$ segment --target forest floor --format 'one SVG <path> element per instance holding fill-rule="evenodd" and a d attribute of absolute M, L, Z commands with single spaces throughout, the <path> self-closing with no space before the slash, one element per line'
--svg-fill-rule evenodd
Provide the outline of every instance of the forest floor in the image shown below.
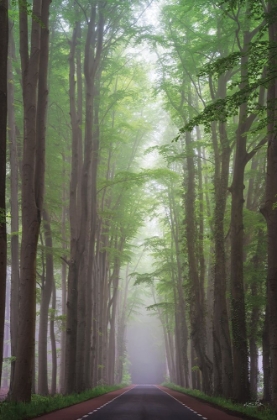
<path fill-rule="evenodd" d="M 186 398 L 192 398 L 193 400 L 201 403 L 224 412 L 230 415 L 234 420 L 238 415 L 240 419 L 257 420 L 269 420 L 277 418 L 275 413 L 268 407 L 263 405 L 255 407 L 256 406 L 247 406 L 240 404 L 236 404 L 229 400 L 226 400 L 220 397 L 213 397 L 206 395 L 200 391 L 192 390 L 188 390 L 171 383 L 163 383 L 164 387 L 159 387 L 164 389 L 171 395 L 178 399 L 180 398 L 176 396 L 183 394 Z M 174 391 L 176 394 L 175 396 Z"/>
<path fill-rule="evenodd" d="M 92 401 L 106 394 L 110 395 L 110 398 L 114 398 L 129 388 L 125 385 L 103 386 L 102 385 L 78 394 L 63 395 L 59 394 L 52 396 L 44 396 L 33 394 L 31 403 L 16 403 L 5 401 L 5 397 L 7 394 L 7 390 L 2 389 L 2 402 L 0 399 L 0 420 L 26 420 L 39 417 L 40 419 L 49 413 L 55 420 L 55 413 L 61 412 L 68 406 L 73 413 L 77 412 L 75 408 L 76 406 L 78 414 L 78 406 L 87 401 Z"/>
<path fill-rule="evenodd" d="M 134 387 L 132 384 L 131 386 L 114 391 L 75 405 L 59 410 L 37 417 L 33 418 L 33 420 L 76 420 L 81 418 L 87 415 L 88 413 L 98 409 L 104 405 L 114 400 L 120 396 Z"/>

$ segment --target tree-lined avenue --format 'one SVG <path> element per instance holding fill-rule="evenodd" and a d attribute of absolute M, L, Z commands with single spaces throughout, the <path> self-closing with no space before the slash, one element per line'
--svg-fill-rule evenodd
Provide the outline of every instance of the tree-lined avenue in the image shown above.
<path fill-rule="evenodd" d="M 275 0 L 0 0 L 0 401 L 1 420 L 11 420 L 10 410 L 22 409 L 13 420 L 23 420 L 108 393 L 134 383 L 136 387 L 90 416 L 101 419 L 192 418 L 196 416 L 217 420 L 215 412 L 205 415 L 208 405 L 197 405 L 188 409 L 170 398 L 174 392 L 139 384 L 158 384 L 226 406 L 263 420 L 276 420 L 277 409 L 277 4 Z"/>

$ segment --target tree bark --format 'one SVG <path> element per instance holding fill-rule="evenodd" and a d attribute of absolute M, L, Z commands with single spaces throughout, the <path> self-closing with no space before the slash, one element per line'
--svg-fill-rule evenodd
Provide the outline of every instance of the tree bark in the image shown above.
<path fill-rule="evenodd" d="M 12 401 L 30 401 L 31 397 L 34 350 L 36 310 L 36 258 L 38 238 L 40 226 L 43 199 L 45 132 L 47 101 L 47 91 L 45 91 L 45 84 L 47 80 L 47 67 L 45 67 L 45 58 L 40 56 L 41 44 L 41 37 L 48 39 L 48 24 L 50 0 L 44 0 L 42 5 L 42 1 L 38 0 L 33 3 L 33 12 L 30 48 L 30 57 L 29 53 L 27 4 L 25 0 L 19 2 L 20 24 L 20 48 L 24 113 L 24 147 L 22 165 L 22 234 L 21 253 L 19 321 L 17 351 L 14 378 L 14 385 L 11 395 Z M 38 97 L 38 89 L 42 96 Z M 40 127 L 40 132 L 36 129 Z"/>
<path fill-rule="evenodd" d="M 76 26 L 73 31 L 70 51 L 69 64 L 69 85 L 70 107 L 71 129 L 72 129 L 71 166 L 70 195 L 70 207 L 69 211 L 70 225 L 70 260 L 68 274 L 67 314 L 66 319 L 66 334 L 65 357 L 65 375 L 64 392 L 70 394 L 75 390 L 76 368 L 77 315 L 77 291 L 79 260 L 78 244 L 79 234 L 78 203 L 78 180 L 79 168 L 83 159 L 79 154 L 80 131 L 78 125 L 78 119 L 76 109 L 75 86 L 75 56 L 79 22 Z"/>
<path fill-rule="evenodd" d="M 169 210 L 172 240 L 172 249 L 174 249 L 176 254 L 177 275 L 176 282 L 176 303 L 178 313 L 177 318 L 178 332 L 176 331 L 179 340 L 180 372 L 180 378 L 179 376 L 180 385 L 186 388 L 188 387 L 189 379 L 188 358 L 187 354 L 188 338 L 188 332 L 186 316 L 186 305 L 183 287 L 183 280 L 182 263 L 180 259 L 181 254 L 180 245 L 181 237 L 178 226 L 180 225 L 177 214 L 176 203 L 174 198 L 174 194 L 172 190 L 173 185 L 170 185 L 168 194 L 170 211 Z M 176 261 L 171 261 L 172 267 Z"/>
<path fill-rule="evenodd" d="M 7 0 L 1 0 L 0 3 L 0 382 L 1 384 L 2 370 L 4 333 L 5 321 L 5 307 L 6 285 L 7 257 L 7 243 L 6 220 L 6 159 L 7 137 L 7 95 L 8 85 L 7 80 L 8 46 L 8 4 Z"/>
<path fill-rule="evenodd" d="M 10 357 L 11 353 L 10 340 L 10 301 L 11 285 L 7 275 L 6 292 L 6 302 L 5 319 L 4 340 L 3 357 L 4 359 Z M 10 370 L 8 365 L 7 364 L 5 369 L 2 373 L 2 385 L 4 388 L 8 388 L 10 374 Z"/>
<path fill-rule="evenodd" d="M 106 5 L 97 1 L 97 6 L 91 5 L 91 14 L 88 29 L 85 49 L 84 68 L 86 87 L 85 134 L 84 139 L 84 160 L 82 169 L 81 196 L 82 205 L 81 209 L 80 222 L 80 269 L 83 275 L 79 275 L 78 284 L 78 328 L 77 351 L 77 387 L 78 391 L 84 390 L 86 386 L 85 381 L 85 368 L 86 352 L 89 348 L 85 349 L 86 337 L 86 328 L 88 308 L 86 306 L 86 283 L 88 271 L 88 263 L 86 259 L 87 253 L 85 248 L 85 244 L 90 242 L 88 233 L 91 224 L 92 227 L 90 235 L 95 236 L 95 220 L 90 220 L 90 216 L 92 212 L 89 212 L 88 193 L 90 168 L 93 160 L 91 183 L 91 206 L 93 207 L 93 215 L 96 215 L 96 186 L 98 159 L 99 137 L 94 135 L 95 128 L 98 124 L 97 110 L 95 106 L 95 96 L 98 90 L 96 85 L 98 76 L 103 44 L 104 20 L 103 9 Z"/>
<path fill-rule="evenodd" d="M 271 81 L 268 88 L 267 106 L 268 114 L 268 125 L 267 129 L 268 133 L 267 160 L 266 193 L 265 204 L 262 211 L 267 223 L 268 253 L 267 297 L 268 306 L 269 336 L 270 351 L 271 369 L 270 368 L 271 378 L 272 405 L 277 410 L 277 304 L 277 261 L 276 257 L 277 237 L 277 208 L 276 204 L 277 190 L 277 126 L 276 122 L 277 112 L 276 102 L 277 96 L 277 90 L 276 67 L 277 63 L 276 56 L 274 52 L 274 48 L 269 48 L 269 63 L 267 71 Z M 268 30 L 270 46 L 275 47 L 277 40 L 277 25 L 276 20 L 270 21 Z M 273 1 L 268 1 L 268 14 L 276 13 L 276 3 Z"/>
<path fill-rule="evenodd" d="M 129 289 L 130 278 L 129 277 L 129 264 L 127 264 L 125 276 L 124 281 L 123 290 L 120 294 L 119 305 L 119 309 L 117 327 L 117 334 L 116 341 L 117 339 L 116 352 L 117 356 L 116 357 L 115 380 L 115 383 L 119 384 L 122 383 L 123 373 L 123 365 L 125 357 L 126 349 L 126 333 L 127 311 L 127 297 Z"/>
<path fill-rule="evenodd" d="M 240 402 L 248 401 L 250 397 L 250 391 L 248 361 L 248 348 L 246 328 L 245 301 L 244 291 L 243 258 L 244 230 L 243 226 L 244 186 L 244 176 L 245 166 L 248 161 L 246 146 L 247 142 L 247 134 L 255 117 L 253 114 L 247 117 L 248 109 L 247 101 L 240 106 L 239 113 L 238 129 L 236 135 L 236 147 L 232 186 L 231 184 L 230 191 L 232 195 L 231 214 L 231 272 L 230 276 L 231 292 L 231 319 L 233 342 L 232 341 L 233 355 L 233 397 L 235 401 Z M 251 38 L 249 31 L 244 31 L 243 48 L 244 53 L 242 57 L 241 66 L 241 78 L 242 82 L 241 87 L 244 88 L 248 75 L 248 71 L 247 67 L 248 61 L 247 51 Z M 246 19 L 249 19 L 249 11 L 247 8 L 246 15 Z"/>
<path fill-rule="evenodd" d="M 215 180 L 214 178 L 215 194 L 214 225 L 213 229 L 214 233 L 215 253 L 214 280 L 214 305 L 213 324 L 214 354 L 213 358 L 214 376 L 214 395 L 222 395 L 226 398 L 231 398 L 232 394 L 232 381 L 233 373 L 231 343 L 226 297 L 226 264 L 224 224 L 229 174 L 229 167 L 231 151 L 227 135 L 225 123 L 219 122 L 217 131 L 217 124 L 213 122 L 212 131 L 212 137 L 215 161 Z M 226 96 L 227 76 L 221 76 L 218 81 L 217 97 L 222 98 Z"/>
<path fill-rule="evenodd" d="M 49 214 L 44 208 L 43 213 L 44 228 L 46 263 L 46 268 L 45 279 L 43 282 L 41 292 L 41 301 L 40 314 L 39 331 L 38 354 L 38 394 L 45 395 L 49 395 L 48 382 L 48 353 L 47 349 L 48 339 L 48 328 L 49 308 L 54 279 L 54 268 L 52 252 L 52 237 Z"/>
<path fill-rule="evenodd" d="M 260 285 L 260 268 L 263 264 L 262 254 L 262 250 L 264 243 L 264 237 L 262 229 L 259 229 L 257 236 L 257 246 L 255 254 L 252 259 L 253 269 L 255 274 L 252 279 L 252 283 L 250 287 L 251 291 L 251 296 L 253 300 L 251 313 L 250 324 L 249 339 L 250 361 L 250 394 L 252 399 L 257 400 L 258 384 L 258 376 L 259 372 L 258 367 L 258 343 L 257 345 L 258 337 L 258 324 L 261 314 L 260 304 L 256 303 L 255 301 L 262 291 Z"/>
<path fill-rule="evenodd" d="M 56 305 L 56 286 L 54 281 L 53 280 L 52 297 L 52 314 L 50 318 L 50 338 L 51 342 L 52 358 L 52 367 L 51 388 L 51 394 L 54 395 L 56 394 L 57 382 L 57 351 L 56 346 L 55 327 Z"/>
<path fill-rule="evenodd" d="M 10 194 L 11 216 L 11 303 L 10 335 L 11 337 L 11 355 L 14 359 L 16 355 L 18 318 L 19 296 L 19 210 L 18 187 L 18 174 L 19 176 L 18 160 L 17 139 L 14 104 L 14 81 L 12 67 L 12 61 L 15 57 L 15 48 L 13 36 L 13 29 L 10 23 L 9 49 L 8 70 L 8 118 L 9 134 L 10 156 L 10 168 L 11 172 L 10 177 Z M 15 360 L 12 360 L 11 365 L 10 386 L 10 390 L 12 389 L 15 364 Z"/>
<path fill-rule="evenodd" d="M 269 325 L 269 312 L 268 303 L 267 301 L 265 315 L 263 332 L 262 337 L 262 347 L 263 375 L 263 400 L 267 402 L 271 402 L 271 377 L 270 354 L 270 348 Z"/>
<path fill-rule="evenodd" d="M 189 294 L 191 337 L 192 341 L 198 360 L 198 365 L 202 374 L 202 381 L 203 391 L 210 395 L 212 391 L 212 362 L 207 358 L 206 347 L 206 340 L 205 311 L 203 299 L 204 292 L 200 283 L 196 254 L 196 236 L 195 215 L 195 172 L 191 133 L 187 132 L 185 136 L 187 159 L 186 157 L 187 167 L 187 178 L 184 185 L 185 191 L 185 219 L 186 237 L 189 268 L 189 285 L 190 289 Z"/>
<path fill-rule="evenodd" d="M 65 185 L 63 185 L 63 197 L 62 220 L 62 247 L 64 252 L 61 271 L 62 271 L 62 316 L 65 317 L 66 315 L 67 290 L 67 264 L 65 260 L 66 258 L 66 251 L 67 247 L 66 240 L 66 214 L 67 210 L 66 205 L 66 194 Z M 66 333 L 65 329 L 66 321 L 63 320 L 62 324 L 61 339 L 61 349 L 60 366 L 59 385 L 59 389 L 62 394 L 64 392 L 65 382 L 65 353 Z M 63 171 L 63 172 L 65 176 L 65 171 Z M 64 163 L 64 156 L 63 161 Z"/>

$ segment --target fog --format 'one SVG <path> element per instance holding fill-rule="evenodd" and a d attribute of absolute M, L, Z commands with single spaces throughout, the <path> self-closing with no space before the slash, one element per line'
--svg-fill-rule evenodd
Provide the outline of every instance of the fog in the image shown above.
<path fill-rule="evenodd" d="M 136 321 L 132 321 L 128 326 L 127 331 L 127 350 L 130 366 L 131 382 L 134 384 L 158 384 L 163 382 L 165 378 L 166 372 L 165 352 L 164 352 L 162 332 L 159 320 L 151 313 L 144 310 Z"/>

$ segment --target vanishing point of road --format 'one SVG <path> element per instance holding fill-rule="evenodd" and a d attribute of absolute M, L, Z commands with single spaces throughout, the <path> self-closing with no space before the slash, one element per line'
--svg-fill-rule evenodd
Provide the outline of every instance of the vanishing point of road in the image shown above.
<path fill-rule="evenodd" d="M 37 420 L 241 420 L 241 417 L 237 417 L 196 399 L 175 391 L 170 390 L 161 386 L 149 385 L 133 385 L 127 388 L 107 394 L 73 406 L 38 417 Z"/>

